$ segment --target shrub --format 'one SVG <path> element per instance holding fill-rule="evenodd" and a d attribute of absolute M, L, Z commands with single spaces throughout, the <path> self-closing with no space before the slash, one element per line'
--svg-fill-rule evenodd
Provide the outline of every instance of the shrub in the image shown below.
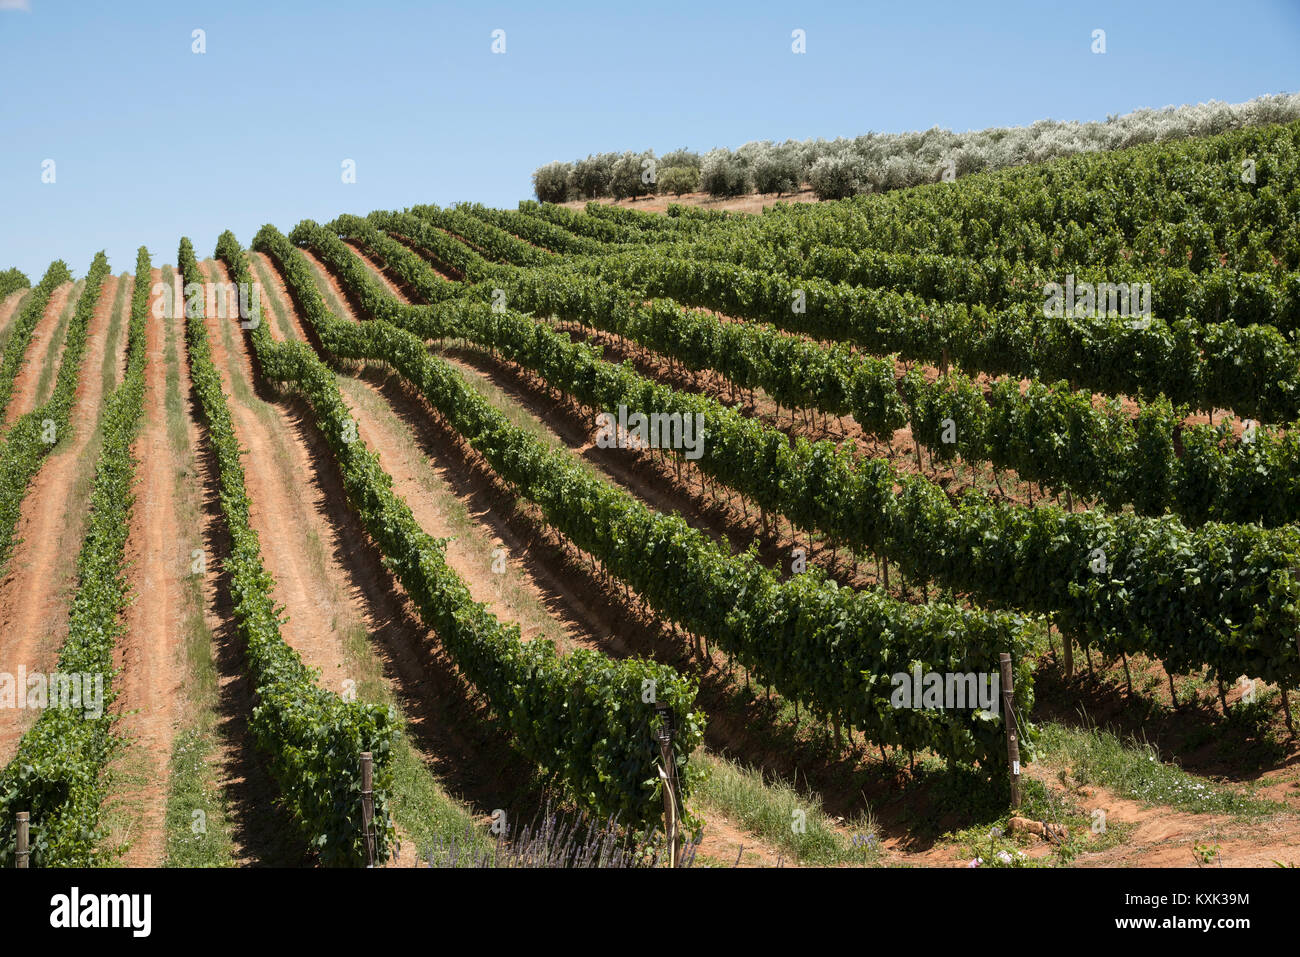
<path fill-rule="evenodd" d="M 535 194 L 540 202 L 561 203 L 569 199 L 569 181 L 574 169 L 573 164 L 556 161 L 541 167 L 534 172 L 532 179 Z"/>
<path fill-rule="evenodd" d="M 702 161 L 700 176 L 700 187 L 714 197 L 728 197 L 741 195 L 749 191 L 750 185 L 748 172 L 739 158 L 724 149 L 716 149 L 707 154 Z"/>
<path fill-rule="evenodd" d="M 570 182 L 572 198 L 592 199 L 609 196 L 614 162 L 618 159 L 617 154 L 604 153 L 591 155 L 575 164 Z"/>
<path fill-rule="evenodd" d="M 693 170 L 698 174 L 701 166 L 701 158 L 697 152 L 682 148 L 671 151 L 663 156 L 660 160 L 660 166 L 665 170 L 676 167 L 687 167 Z"/>
<path fill-rule="evenodd" d="M 801 183 L 801 172 L 798 158 L 790 151 L 773 149 L 764 152 L 756 160 L 753 167 L 753 179 L 756 190 L 760 193 L 784 193 L 796 191 Z"/>
<path fill-rule="evenodd" d="M 866 170 L 861 160 L 851 152 L 845 151 L 840 153 L 820 158 L 813 165 L 809 175 L 810 185 L 820 200 L 846 198 L 864 190 L 867 184 Z"/>
<path fill-rule="evenodd" d="M 686 193 L 695 191 L 699 186 L 699 169 L 685 165 L 668 167 L 660 175 L 658 185 L 661 193 L 670 193 L 680 196 Z"/>
<path fill-rule="evenodd" d="M 653 182 L 645 182 L 643 176 L 646 170 L 645 161 L 655 162 L 653 152 L 635 153 L 629 151 L 624 153 L 612 164 L 609 191 L 609 195 L 615 199 L 634 198 L 640 195 L 653 195 L 657 185 Z M 654 165 L 649 168 L 654 171 Z"/>

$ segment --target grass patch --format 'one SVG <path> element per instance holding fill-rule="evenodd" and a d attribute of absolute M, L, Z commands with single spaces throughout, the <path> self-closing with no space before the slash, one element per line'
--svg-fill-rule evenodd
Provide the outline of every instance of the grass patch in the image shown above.
<path fill-rule="evenodd" d="M 235 865 L 226 796 L 218 781 L 213 759 L 219 742 L 219 692 L 212 636 L 205 617 L 205 599 L 200 576 L 186 576 L 182 596 L 184 608 L 185 708 L 184 724 L 174 740 L 168 767 L 168 795 L 164 822 L 167 866 L 203 867 L 225 867 Z M 190 446 L 184 402 L 180 384 L 180 361 L 175 321 L 165 321 L 165 420 L 172 462 L 181 464 L 174 472 L 177 509 L 181 528 L 199 533 L 204 519 L 196 492 L 198 475 L 194 453 Z M 171 266 L 162 268 L 162 281 L 170 287 L 172 280 Z"/>
<path fill-rule="evenodd" d="M 705 772 L 692 797 L 707 811 L 718 812 L 773 847 L 802 863 L 824 865 L 864 864 L 877 862 L 880 857 L 880 843 L 876 826 L 869 813 L 865 813 L 849 825 L 855 836 L 847 838 L 837 830 L 831 818 L 823 811 L 820 796 L 810 791 L 800 791 L 789 782 L 768 779 L 762 772 L 700 750 L 694 758 Z"/>
<path fill-rule="evenodd" d="M 16 291 L 10 295 L 18 297 L 18 301 L 6 320 L 0 328 L 0 356 L 4 352 L 12 335 L 13 329 L 13 322 L 25 307 L 29 298 L 32 294 L 32 288 Z"/>
<path fill-rule="evenodd" d="M 66 336 L 66 330 L 74 313 L 85 284 L 85 280 L 78 280 L 74 284 L 47 344 L 38 380 L 32 408 L 39 408 L 48 400 L 53 391 L 55 379 Z M 35 341 L 29 345 L 29 349 L 36 349 Z M 32 355 L 26 361 L 31 362 Z"/>
<path fill-rule="evenodd" d="M 169 788 L 165 822 L 166 840 L 166 865 L 173 867 L 228 867 L 234 865 L 231 843 L 223 796 L 212 775 L 212 754 L 215 744 L 214 735 L 195 723 L 175 737 L 169 765 Z"/>
<path fill-rule="evenodd" d="M 327 277 L 313 257 L 305 256 L 318 289 L 327 307 L 336 317 L 345 320 L 352 316 L 352 312 L 339 297 L 334 290 Z"/>
<path fill-rule="evenodd" d="M 274 280 L 260 257 L 250 253 L 248 257 L 254 274 L 264 291 L 260 301 L 264 307 L 269 306 L 274 325 L 280 332 L 281 339 L 285 341 L 294 341 L 299 338 L 295 329 L 279 296 L 268 293 L 266 290 L 274 289 Z"/>
<path fill-rule="evenodd" d="M 1041 727 L 1038 743 L 1043 759 L 1069 767 L 1071 777 L 1080 785 L 1095 783 L 1112 791 L 1118 796 L 1152 805 L 1164 805 L 1184 812 L 1227 814 L 1247 821 L 1287 810 L 1286 805 L 1273 801 L 1261 800 L 1241 791 L 1186 772 L 1175 764 L 1165 762 L 1156 746 L 1147 741 L 1135 739 L 1123 740 L 1113 733 L 1099 728 L 1073 729 L 1054 722 Z"/>
<path fill-rule="evenodd" d="M 119 359 L 117 349 L 122 330 L 127 320 L 129 295 L 133 284 L 129 273 L 123 273 L 118 279 L 116 290 L 110 313 L 110 320 L 106 335 L 106 347 L 101 363 L 102 392 L 107 396 L 115 389 L 124 370 L 125 354 Z"/>
<path fill-rule="evenodd" d="M 1131 823 L 1106 823 L 1096 818 L 1064 788 L 1053 788 L 1036 778 L 1022 777 L 1022 806 L 1013 813 L 1003 805 L 996 819 L 983 821 L 946 835 L 945 840 L 957 845 L 959 856 L 971 866 L 1003 868 L 1048 867 L 1067 865 L 1083 852 L 1095 853 L 1125 843 L 1137 827 Z M 1009 820 L 1013 816 L 1065 827 L 1065 839 L 1047 846 L 1047 854 L 1025 854 L 1025 848 L 1044 848 L 1043 839 L 1036 834 L 1010 831 Z"/>

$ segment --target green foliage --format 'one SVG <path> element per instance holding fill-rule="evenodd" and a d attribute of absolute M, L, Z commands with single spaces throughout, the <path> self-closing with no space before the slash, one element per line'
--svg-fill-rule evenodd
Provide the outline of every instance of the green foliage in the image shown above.
<path fill-rule="evenodd" d="M 191 378 L 217 467 L 220 504 L 231 539 L 230 554 L 224 562 L 237 632 L 244 646 L 257 701 L 250 722 L 253 739 L 264 755 L 290 815 L 296 820 L 324 865 L 361 865 L 367 861 L 361 823 L 360 753 L 370 750 L 374 763 L 374 804 L 378 835 L 378 858 L 383 860 L 391 845 L 394 833 L 385 808 L 392 775 L 390 759 L 395 738 L 400 731 L 395 713 L 389 708 L 346 701 L 317 685 L 316 675 L 281 638 L 279 610 L 272 599 L 273 579 L 263 566 L 258 537 L 249 520 L 250 507 L 238 445 L 220 374 L 214 364 L 202 311 L 186 309 L 186 332 Z M 182 239 L 177 259 L 186 283 L 204 283 L 189 240 Z M 253 338 L 270 336 L 265 325 L 259 323 Z M 246 270 L 235 281 L 250 281 Z"/>
<path fill-rule="evenodd" d="M 768 150 L 759 155 L 754 163 L 752 174 L 756 192 L 767 194 L 779 194 L 796 192 L 801 184 L 802 177 L 799 161 L 795 156 L 787 152 Z"/>
<path fill-rule="evenodd" d="M 572 198 L 592 199 L 609 195 L 614 163 L 619 155 L 615 153 L 590 155 L 585 159 L 576 161 L 570 178 L 568 196 Z"/>
<path fill-rule="evenodd" d="M 686 166 L 672 166 L 663 170 L 658 177 L 658 184 L 660 193 L 671 193 L 678 196 L 695 191 L 699 188 L 699 172 L 697 168 Z"/>
<path fill-rule="evenodd" d="M 874 741 L 917 749 L 932 748 L 954 760 L 997 767 L 1006 748 L 1001 725 L 966 713 L 894 708 L 890 676 L 921 662 L 925 670 L 993 673 L 1001 651 L 1011 652 L 1017 663 L 1017 693 L 1032 701 L 1032 681 L 1026 657 L 1031 641 L 1018 618 L 963 610 L 944 603 L 916 607 L 878 592 L 841 589 L 814 569 L 783 582 L 749 553 L 736 555 L 678 517 L 655 512 L 627 493 L 589 474 L 565 455 L 511 424 L 468 386 L 452 367 L 428 354 L 422 340 L 459 335 L 500 351 L 582 398 L 624 396 L 630 408 L 671 410 L 681 396 L 646 383 L 629 370 L 599 362 L 590 350 L 510 311 L 495 313 L 487 304 L 448 302 L 446 308 L 402 307 L 379 289 L 352 253 L 330 231 L 306 221 L 293 230 L 293 238 L 321 256 L 360 303 L 378 318 L 359 327 L 332 326 L 321 342 L 339 358 L 382 359 L 395 367 L 518 492 L 538 505 L 552 525 L 578 547 L 599 559 L 608 573 L 632 587 L 664 619 L 716 643 L 788 699 L 800 701 L 818 715 L 861 730 Z M 764 475 L 781 452 L 773 445 L 744 466 L 750 475 Z M 710 437 L 716 448 L 729 440 Z"/>
<path fill-rule="evenodd" d="M 951 166 L 957 177 L 1060 159 L 1156 144 L 1162 149 L 1179 140 L 1211 136 L 1239 129 L 1279 123 L 1294 123 L 1300 115 L 1300 94 L 1279 94 L 1239 104 L 1205 103 L 1158 110 L 1144 109 L 1083 124 L 1041 120 L 1029 126 L 991 129 L 961 133 L 938 129 L 890 134 L 872 133 L 848 139 L 747 143 L 733 151 L 725 148 L 712 151 L 721 159 L 757 168 L 769 157 L 783 164 L 793 164 L 805 180 L 812 168 L 829 163 L 850 172 L 853 180 L 877 190 L 895 190 L 934 182 L 940 170 Z M 666 154 L 663 165 L 702 165 L 699 155 L 683 149 Z M 1192 246 L 1205 230 L 1193 227 L 1184 233 Z M 1259 170 L 1258 183 L 1268 184 L 1272 170 Z M 611 162 L 618 154 L 603 154 L 591 160 Z M 852 195 L 856 188 L 834 191 L 836 197 Z M 593 179 L 591 189 L 599 189 L 599 180 Z"/>
<path fill-rule="evenodd" d="M 1097 406 L 1090 392 L 1033 380 L 1024 392 L 1010 379 L 990 386 L 955 370 L 931 382 L 920 374 L 898 379 L 893 358 L 875 358 L 838 342 L 825 345 L 755 322 L 736 323 L 662 299 L 640 305 L 618 286 L 569 268 L 552 266 L 545 270 L 520 270 L 492 281 L 518 310 L 565 319 L 615 333 L 683 362 L 689 369 L 720 371 L 735 387 L 761 388 L 786 407 L 815 408 L 832 415 L 852 415 L 863 428 L 887 441 L 905 424 L 936 458 L 988 463 L 1050 488 L 1120 505 L 1131 504 L 1142 514 L 1176 513 L 1188 523 L 1259 521 L 1271 527 L 1300 520 L 1300 432 L 1258 427 L 1251 441 L 1236 440 L 1222 427 L 1180 424 L 1189 412 L 1159 397 L 1142 406 L 1133 418 L 1116 403 Z M 949 442 L 943 439 L 948 418 L 955 426 Z"/>
<path fill-rule="evenodd" d="M 648 171 L 646 163 L 654 163 L 653 152 L 639 153 L 625 152 L 612 164 L 609 188 L 609 195 L 616 200 L 627 198 L 634 198 L 641 195 L 653 195 L 656 191 L 656 182 L 646 182 L 645 175 Z"/>
<path fill-rule="evenodd" d="M 476 204 L 468 207 L 472 214 L 538 247 L 559 253 L 586 254 L 603 252 L 609 247 L 602 241 L 573 233 L 560 226 L 535 216 L 528 216 L 516 211 L 493 209 Z"/>
<path fill-rule="evenodd" d="M 16 268 L 11 268 L 0 273 L 0 301 L 2 301 L 15 291 L 30 288 L 30 281 L 26 275 Z"/>
<path fill-rule="evenodd" d="M 1243 672 L 1275 681 L 1300 677 L 1300 661 L 1293 641 L 1300 590 L 1292 571 L 1300 557 L 1300 533 L 1291 527 L 1209 524 L 1190 530 L 1172 518 L 1096 512 L 1068 513 L 1051 505 L 1032 509 L 991 502 L 975 493 L 956 503 L 921 476 L 900 474 L 886 459 L 857 460 L 831 442 L 789 441 L 785 435 L 706 397 L 683 393 L 601 360 L 597 351 L 513 311 L 493 312 L 488 305 L 447 301 L 431 307 L 401 307 L 379 290 L 358 294 L 376 313 L 430 338 L 460 334 L 536 372 L 555 387 L 597 410 L 628 409 L 703 415 L 708 438 L 697 467 L 773 513 L 785 515 L 798 527 L 819 531 L 859 552 L 885 556 L 915 580 L 936 582 L 994 606 L 1052 614 L 1060 626 L 1081 641 L 1115 653 L 1149 653 L 1179 672 L 1207 664 L 1230 679 Z M 369 279 L 350 267 L 346 247 L 317 233 L 313 247 L 361 289 Z M 549 311 L 536 286 L 525 307 Z M 564 281 L 551 287 L 566 295 Z"/>
<path fill-rule="evenodd" d="M 21 366 L 26 360 L 26 352 L 33 330 L 43 315 L 50 297 L 57 286 L 71 281 L 72 277 L 67 265 L 61 260 L 56 260 L 48 268 L 44 276 L 13 321 L 9 338 L 0 367 L 0 418 L 4 415 L 11 397 L 16 377 Z"/>
<path fill-rule="evenodd" d="M 45 456 L 63 437 L 69 426 L 69 416 L 74 399 L 90 320 L 97 305 L 103 281 L 108 274 L 108 259 L 100 251 L 93 261 L 82 293 L 65 333 L 65 343 L 54 390 L 44 404 L 19 418 L 9 429 L 0 452 L 0 572 L 6 567 L 15 546 L 14 535 L 20 515 L 22 501 Z M 15 374 L 31 336 L 32 329 L 41 316 L 50 293 L 55 286 L 71 278 L 63 262 L 55 262 L 49 270 L 15 323 L 22 327 L 16 329 L 0 371 L 0 407 L 6 405 L 12 390 Z M 48 441 L 51 426 L 55 442 Z"/>
<path fill-rule="evenodd" d="M 465 584 L 445 560 L 445 541 L 433 539 L 419 527 L 405 502 L 391 490 L 391 479 L 361 441 L 342 441 L 349 414 L 330 372 L 311 350 L 298 344 L 275 346 L 264 335 L 258 346 L 259 362 L 268 378 L 293 383 L 309 399 L 340 466 L 348 498 L 422 616 L 525 754 L 563 782 L 580 804 L 632 826 L 649 825 L 662 816 L 653 700 L 671 707 L 675 717 L 680 780 L 688 791 L 693 778 L 688 758 L 703 737 L 703 716 L 691 710 L 696 687 L 667 666 L 643 659 L 612 660 L 583 648 L 560 656 L 551 641 L 521 641 L 518 625 L 501 623 L 484 605 L 473 601 Z M 303 256 L 273 227 L 265 226 L 253 245 L 274 258 L 284 273 L 291 294 L 328 351 L 351 358 L 382 359 L 399 367 L 413 340 L 407 335 L 387 340 L 342 322 L 326 311 Z M 231 263 L 240 252 L 226 234 L 224 254 Z"/>
<path fill-rule="evenodd" d="M 107 400 L 102 420 L 103 443 L 96 466 L 88 523 L 77 560 L 77 590 L 71 601 L 68 632 L 56 666 L 59 674 L 95 676 L 103 681 L 102 708 L 91 708 L 83 685 L 81 708 L 47 706 L 20 741 L 15 757 L 0 775 L 0 867 L 12 865 L 16 836 L 15 813 L 30 812 L 30 866 L 61 867 L 95 865 L 103 833 L 98 820 L 105 789 L 101 770 L 113 752 L 113 650 L 124 629 L 121 616 L 127 605 L 128 589 L 124 574 L 126 540 L 133 500 L 132 487 L 135 464 L 131 448 L 143 410 L 146 320 L 149 285 L 142 279 L 135 284 L 128 331 L 126 375 Z M 102 252 L 96 257 L 72 322 L 55 393 L 40 414 L 66 424 L 89 322 L 109 266 Z M 135 275 L 147 278 L 150 267 L 148 251 L 140 247 Z M 11 437 L 5 457 L 24 433 Z"/>
<path fill-rule="evenodd" d="M 996 309 L 959 302 L 937 302 L 886 289 L 855 287 L 814 278 L 792 278 L 732 264 L 643 250 L 589 261 L 588 268 L 608 280 L 650 296 L 668 296 L 684 304 L 715 309 L 744 319 L 769 322 L 783 330 L 819 339 L 851 342 L 867 352 L 938 364 L 945 354 L 963 366 L 993 374 L 1053 381 L 1064 379 L 1100 392 L 1148 397 L 1160 396 L 1201 409 L 1228 407 L 1266 422 L 1300 416 L 1300 349 L 1273 327 L 1152 318 L 1146 327 L 1125 318 L 1046 317 L 1021 305 Z"/>
<path fill-rule="evenodd" d="M 738 196 L 750 191 L 753 185 L 750 171 L 740 157 L 721 150 L 713 150 L 703 158 L 700 173 L 700 188 L 712 196 L 721 198 Z"/>
<path fill-rule="evenodd" d="M 569 179 L 572 173 L 572 163 L 553 162 L 537 169 L 533 174 L 532 179 L 535 194 L 541 202 L 561 203 L 569 199 Z"/>
<path fill-rule="evenodd" d="M 821 157 L 811 168 L 809 175 L 810 185 L 820 200 L 844 199 L 863 191 L 867 186 L 865 165 L 859 158 L 847 153 Z"/>
<path fill-rule="evenodd" d="M 685 167 L 698 171 L 701 165 L 701 158 L 697 152 L 682 148 L 670 151 L 661 158 L 661 164 L 664 168 Z"/>
<path fill-rule="evenodd" d="M 419 205 L 412 208 L 410 213 L 435 226 L 463 239 L 489 259 L 520 266 L 543 266 L 553 263 L 556 258 L 553 254 L 521 240 L 502 229 L 471 214 L 477 207 L 467 205 L 444 209 L 434 206 Z"/>

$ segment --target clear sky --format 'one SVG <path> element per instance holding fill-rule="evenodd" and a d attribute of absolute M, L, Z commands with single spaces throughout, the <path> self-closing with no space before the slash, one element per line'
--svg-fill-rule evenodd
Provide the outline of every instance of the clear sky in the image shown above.
<path fill-rule="evenodd" d="M 1099 120 L 1131 109 L 1300 91 L 1300 0 L 1024 2 L 729 2 L 477 3 L 205 2 L 0 0 L 0 268 L 17 265 L 36 281 L 52 258 L 63 258 L 81 276 L 96 249 L 106 248 L 115 272 L 131 270 L 137 245 L 148 244 L 156 262 L 174 262 L 178 238 L 187 233 L 207 256 L 221 230 L 231 227 L 245 244 L 264 221 L 288 229 L 299 220 L 427 202 L 479 201 L 508 207 L 531 195 L 530 173 L 545 162 L 606 150 L 735 147 L 749 140 L 847 136 L 942 126 L 962 130 L 1054 119 Z M 806 31 L 806 54 L 791 53 L 791 31 Z M 1107 53 L 1092 54 L 1092 30 L 1105 29 Z M 341 182 L 345 159 L 356 161 L 356 184 Z M 206 32 L 206 54 L 192 53 L 194 29 Z M 505 55 L 490 51 L 496 29 L 505 30 Z M 55 183 L 42 183 L 42 163 L 54 159 Z"/>

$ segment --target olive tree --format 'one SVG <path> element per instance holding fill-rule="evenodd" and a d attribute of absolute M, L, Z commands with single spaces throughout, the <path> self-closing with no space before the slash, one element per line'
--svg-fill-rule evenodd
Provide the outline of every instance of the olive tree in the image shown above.
<path fill-rule="evenodd" d="M 573 171 L 573 164 L 556 161 L 538 168 L 534 173 L 532 179 L 535 194 L 540 202 L 561 203 L 569 199 L 570 177 Z"/>

